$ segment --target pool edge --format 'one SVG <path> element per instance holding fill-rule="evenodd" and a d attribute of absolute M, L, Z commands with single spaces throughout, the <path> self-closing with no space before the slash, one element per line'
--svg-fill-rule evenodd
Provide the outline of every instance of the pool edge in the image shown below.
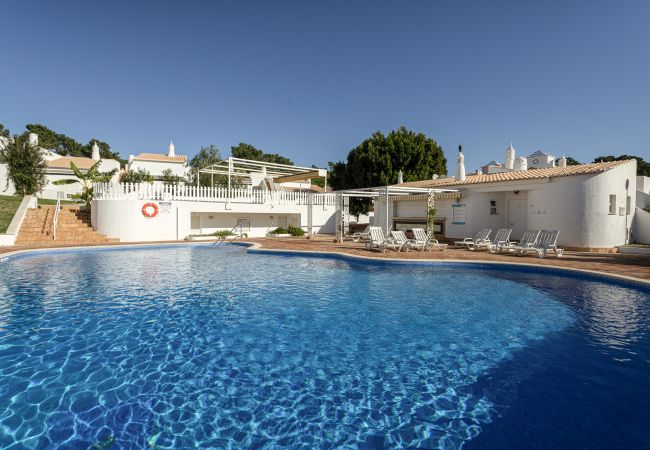
<path fill-rule="evenodd" d="M 506 262 L 483 260 L 484 261 L 457 259 L 438 259 L 432 258 L 412 260 L 388 259 L 374 256 L 356 255 L 335 251 L 296 250 L 290 249 L 270 249 L 257 242 L 241 241 L 237 242 L 230 242 L 229 245 L 244 246 L 248 252 L 259 253 L 294 255 L 306 255 L 324 257 L 335 257 L 341 259 L 387 264 L 410 264 L 414 265 L 423 264 L 442 263 L 452 265 L 456 264 L 506 266 L 532 268 L 549 272 L 557 271 L 578 274 L 585 274 L 615 280 L 639 284 L 645 287 L 650 287 L 650 280 L 595 270 L 558 266 L 551 266 L 521 262 Z M 0 264 L 17 256 L 34 254 L 53 253 L 58 253 L 70 251 L 107 250 L 162 247 L 183 245 L 188 246 L 209 246 L 214 244 L 210 241 L 168 241 L 170 242 L 140 243 L 113 245 L 84 246 L 23 249 L 5 253 L 0 255 Z"/>

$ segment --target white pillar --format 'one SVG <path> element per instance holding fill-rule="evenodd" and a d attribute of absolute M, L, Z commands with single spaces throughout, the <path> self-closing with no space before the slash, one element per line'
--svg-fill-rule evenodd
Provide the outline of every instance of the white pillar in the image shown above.
<path fill-rule="evenodd" d="M 455 177 L 456 181 L 464 181 L 466 177 L 465 167 L 464 162 L 464 156 L 462 153 L 462 147 L 463 146 L 459 145 L 459 151 L 457 159 L 456 172 L 456 173 Z"/>
<path fill-rule="evenodd" d="M 99 148 L 96 142 L 97 141 L 94 141 L 92 147 L 92 154 L 91 158 L 95 161 L 99 161 L 100 159 L 100 153 Z"/>

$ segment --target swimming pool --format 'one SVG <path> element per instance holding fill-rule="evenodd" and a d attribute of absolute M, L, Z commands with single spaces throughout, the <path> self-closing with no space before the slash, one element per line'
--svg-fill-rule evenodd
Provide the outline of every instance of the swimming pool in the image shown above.
<path fill-rule="evenodd" d="M 650 337 L 650 289 L 631 284 L 506 267 L 369 263 L 337 259 L 248 253 L 240 246 L 189 245 L 152 248 L 53 252 L 16 257 L 0 263 L 0 449 L 15 445 L 43 448 L 327 448 L 331 447 L 386 448 L 640 448 L 650 442 Z"/>

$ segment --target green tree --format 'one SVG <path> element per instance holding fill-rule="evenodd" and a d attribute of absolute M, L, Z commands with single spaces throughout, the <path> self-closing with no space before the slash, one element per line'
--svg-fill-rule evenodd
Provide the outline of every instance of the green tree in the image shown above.
<path fill-rule="evenodd" d="M 442 149 L 437 142 L 421 133 L 417 133 L 402 127 L 397 130 L 393 130 L 386 136 L 378 131 L 349 152 L 346 162 L 330 162 L 329 183 L 333 189 L 349 189 L 390 185 L 397 183 L 398 173 L 401 169 L 405 182 L 431 179 L 434 174 L 441 175 L 446 174 L 446 159 Z M 368 212 L 370 206 L 370 200 L 353 199 L 350 205 L 350 212 L 355 215 Z"/>
<path fill-rule="evenodd" d="M 154 181 L 153 176 L 146 170 L 141 168 L 136 171 L 128 170 L 123 172 L 120 177 L 120 183 L 151 183 Z"/>
<path fill-rule="evenodd" d="M 78 183 L 82 186 L 82 192 L 71 197 L 84 201 L 89 211 L 94 194 L 94 184 L 96 183 L 109 182 L 113 176 L 117 173 L 117 168 L 105 173 L 99 172 L 99 167 L 102 161 L 98 161 L 91 166 L 85 174 L 81 172 L 77 166 L 72 161 L 69 166 L 77 179 L 65 179 L 54 181 L 53 184 L 58 185 L 64 185 Z"/>
<path fill-rule="evenodd" d="M 0 162 L 7 165 L 7 188 L 10 180 L 13 184 L 17 194 L 23 195 L 32 195 L 42 190 L 47 184 L 46 174 L 47 164 L 39 148 L 31 145 L 26 136 L 15 136 L 6 142 L 4 148 L 0 148 Z"/>
<path fill-rule="evenodd" d="M 569 156 L 565 156 L 566 160 L 567 166 L 581 165 L 583 163 L 581 163 L 572 157 Z M 559 164 L 559 162 L 560 158 L 557 158 L 555 162 L 557 167 Z"/>
<path fill-rule="evenodd" d="M 182 177 L 174 174 L 172 170 L 173 169 L 165 169 L 162 173 L 161 181 L 162 181 L 164 185 L 169 185 L 173 186 L 175 185 L 179 185 L 180 183 L 185 181 Z"/>
<path fill-rule="evenodd" d="M 209 145 L 209 146 L 201 148 L 197 154 L 191 159 L 189 164 L 191 171 L 192 183 L 196 183 L 196 177 L 200 174 L 200 179 L 199 181 L 202 186 L 211 186 L 220 184 L 224 184 L 228 181 L 225 181 L 227 177 L 223 175 L 214 175 L 203 173 L 199 174 L 199 170 L 204 169 L 214 164 L 219 163 L 222 159 L 221 153 L 217 147 L 213 145 Z"/>
<path fill-rule="evenodd" d="M 278 154 L 266 153 L 250 144 L 240 143 L 237 146 L 231 147 L 231 154 L 233 157 L 258 161 L 281 164 L 294 165 L 293 161 Z"/>
<path fill-rule="evenodd" d="M 110 150 L 110 145 L 96 138 L 92 139 L 85 145 L 66 135 L 57 133 L 45 126 L 40 124 L 26 124 L 27 132 L 32 132 L 38 134 L 40 147 L 51 150 L 61 155 L 66 156 L 91 157 L 92 153 L 92 142 L 96 141 L 100 149 L 100 157 L 107 159 L 115 159 L 123 163 L 125 161 L 120 158 L 119 154 Z"/>
<path fill-rule="evenodd" d="M 3 124 L 0 123 L 0 136 L 7 138 L 11 137 L 10 136 L 10 131 L 6 128 L 5 128 Z"/>
<path fill-rule="evenodd" d="M 595 158 L 594 162 L 605 162 L 635 159 L 637 160 L 637 176 L 646 176 L 650 177 L 650 162 L 645 161 L 643 158 L 637 156 L 629 155 L 624 155 L 616 156 L 609 155 L 605 156 L 599 156 Z"/>

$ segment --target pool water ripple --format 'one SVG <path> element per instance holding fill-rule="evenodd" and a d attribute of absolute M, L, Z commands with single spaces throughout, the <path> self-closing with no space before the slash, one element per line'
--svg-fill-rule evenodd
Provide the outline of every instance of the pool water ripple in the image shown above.
<path fill-rule="evenodd" d="M 476 437 L 498 417 L 498 408 L 489 392 L 476 386 L 477 381 L 521 351 L 575 325 L 577 318 L 576 308 L 527 283 L 495 277 L 482 272 L 431 267 L 376 266 L 323 259 L 248 254 L 239 247 L 184 246 L 171 248 L 65 253 L 25 257 L 2 263 L 0 294 L 0 449 L 19 444 L 27 448 L 186 448 L 198 446 L 205 448 L 459 448 Z"/>

